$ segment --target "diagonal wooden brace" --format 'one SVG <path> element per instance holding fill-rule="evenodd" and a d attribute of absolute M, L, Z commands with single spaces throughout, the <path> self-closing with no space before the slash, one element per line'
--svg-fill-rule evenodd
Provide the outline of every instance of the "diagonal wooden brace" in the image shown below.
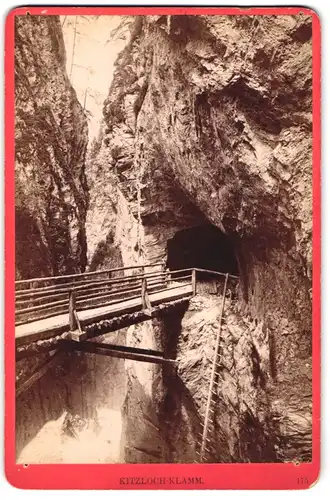
<path fill-rule="evenodd" d="M 76 309 L 76 302 L 75 291 L 71 289 L 69 296 L 69 312 L 70 334 L 71 339 L 79 342 L 83 341 L 87 339 L 87 333 L 82 330 L 79 318 Z"/>

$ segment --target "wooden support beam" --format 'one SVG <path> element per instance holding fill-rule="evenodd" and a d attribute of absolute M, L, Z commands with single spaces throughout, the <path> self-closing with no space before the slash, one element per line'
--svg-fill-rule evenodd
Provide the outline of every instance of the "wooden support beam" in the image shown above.
<path fill-rule="evenodd" d="M 164 353 L 161 351 L 150 349 L 140 348 L 129 346 L 123 345 L 111 344 L 103 342 L 89 342 L 91 341 L 85 343 L 91 345 L 95 346 L 94 347 L 121 352 L 134 354 L 134 353 L 150 355 L 164 358 Z M 74 348 L 76 347 L 68 340 L 65 339 L 59 343 L 61 344 L 71 346 Z"/>
<path fill-rule="evenodd" d="M 83 333 L 82 330 L 80 322 L 77 311 L 75 309 L 74 311 L 74 315 L 75 319 L 78 329 L 79 333 L 81 334 Z"/>
<path fill-rule="evenodd" d="M 78 343 L 70 340 L 64 340 L 59 343 L 62 349 L 69 349 L 69 350 L 85 352 L 93 354 L 97 354 L 106 356 L 145 362 L 159 364 L 176 364 L 176 361 L 171 359 L 167 359 L 162 356 L 150 354 L 145 354 L 148 350 L 136 348 L 122 346 L 118 349 L 119 346 L 110 346 L 106 344 L 95 343 L 88 341 Z"/>
<path fill-rule="evenodd" d="M 42 365 L 35 370 L 32 375 L 17 387 L 16 392 L 16 397 L 20 396 L 21 394 L 27 390 L 38 380 L 57 362 L 59 354 L 59 351 L 57 351 L 49 357 Z"/>

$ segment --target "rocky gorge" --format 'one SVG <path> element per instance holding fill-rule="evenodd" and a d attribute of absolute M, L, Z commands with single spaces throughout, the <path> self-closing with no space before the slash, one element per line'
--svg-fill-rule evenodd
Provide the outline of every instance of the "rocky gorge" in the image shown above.
<path fill-rule="evenodd" d="M 86 267 L 86 238 L 85 223 L 88 204 L 88 190 L 85 172 L 85 161 L 88 138 L 88 129 L 86 117 L 71 85 L 65 70 L 65 60 L 66 56 L 59 16 L 17 16 L 15 24 L 15 169 L 16 189 L 15 195 L 16 217 L 16 278 L 21 279 L 84 271 Z M 31 248 L 27 256 L 26 248 Z"/>
<path fill-rule="evenodd" d="M 17 197 L 16 256 L 18 277 L 76 272 L 106 268 L 161 262 L 168 268 L 197 267 L 237 275 L 239 280 L 230 283 L 232 293 L 226 297 L 220 344 L 221 356 L 207 462 L 298 462 L 311 460 L 311 416 L 312 144 L 311 16 L 303 14 L 295 16 L 136 16 L 130 24 L 130 40 L 117 59 L 113 80 L 103 107 L 103 125 L 86 158 L 87 121 L 65 73 L 63 42 L 57 16 L 17 24 L 17 69 L 29 63 L 30 76 L 23 68 L 17 84 Z M 197 461 L 208 390 L 215 339 L 218 331 L 223 280 L 202 279 L 190 304 L 171 315 L 102 336 L 103 340 L 164 351 L 168 357 L 177 359 L 177 369 L 127 360 L 101 359 L 95 355 L 61 355 L 61 362 L 17 400 L 18 457 L 21 462 L 86 460 L 95 462 L 172 463 Z M 51 64 L 41 79 L 31 39 L 51 40 L 41 45 Z M 38 247 L 27 262 L 20 254 L 29 234 L 38 235 Z M 51 423 L 54 454 L 44 459 Z M 31 231 L 20 231 L 21 213 L 31 226 Z M 28 178 L 29 190 L 21 188 Z M 42 444 L 35 453 L 36 440 Z"/>

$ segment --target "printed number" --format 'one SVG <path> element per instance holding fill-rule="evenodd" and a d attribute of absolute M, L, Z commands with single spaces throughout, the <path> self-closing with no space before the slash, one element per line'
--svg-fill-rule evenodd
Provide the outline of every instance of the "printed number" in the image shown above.
<path fill-rule="evenodd" d="M 299 485 L 308 485 L 309 483 L 308 478 L 306 477 L 301 477 L 297 478 L 297 481 Z"/>

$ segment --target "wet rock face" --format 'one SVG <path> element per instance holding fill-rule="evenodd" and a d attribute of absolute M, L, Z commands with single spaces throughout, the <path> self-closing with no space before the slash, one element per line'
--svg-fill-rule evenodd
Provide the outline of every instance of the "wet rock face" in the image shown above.
<path fill-rule="evenodd" d="M 118 59 L 114 80 L 104 106 L 105 134 L 104 144 L 110 152 L 110 167 L 120 182 L 121 194 L 137 224 L 137 255 L 148 261 L 166 259 L 166 244 L 179 230 L 209 222 L 227 234 L 233 243 L 240 273 L 240 294 L 234 318 L 227 317 L 223 341 L 223 368 L 219 390 L 221 419 L 216 422 L 216 432 L 223 441 L 214 444 L 218 459 L 225 461 L 309 460 L 311 456 L 311 299 L 311 234 L 312 228 L 311 93 L 311 17 L 299 16 L 153 16 L 135 20 L 131 41 Z M 192 389 L 194 403 L 202 414 L 198 393 L 207 390 L 207 381 L 196 375 L 196 388 L 191 388 L 193 371 L 185 357 L 185 347 L 179 343 L 180 377 L 184 386 Z M 198 342 L 198 327 L 189 334 Z M 213 347 L 211 337 L 205 344 L 205 350 Z M 177 461 L 181 459 L 179 451 L 175 455 Z"/>
<path fill-rule="evenodd" d="M 15 27 L 15 134 L 16 216 L 16 272 L 18 278 L 29 278 L 43 275 L 82 272 L 86 264 L 86 247 L 85 222 L 88 203 L 88 192 L 84 169 L 88 134 L 87 121 L 67 76 L 65 66 L 65 52 L 59 18 L 55 16 L 17 16 Z M 30 249 L 27 255 L 26 248 Z"/>

